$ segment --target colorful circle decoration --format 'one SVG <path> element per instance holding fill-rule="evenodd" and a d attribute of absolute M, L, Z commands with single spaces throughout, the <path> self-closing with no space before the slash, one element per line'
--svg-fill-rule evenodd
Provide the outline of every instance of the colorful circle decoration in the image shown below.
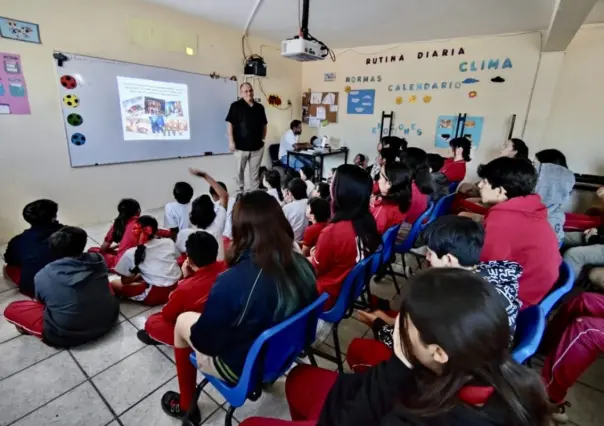
<path fill-rule="evenodd" d="M 76 133 L 72 135 L 71 140 L 72 143 L 77 146 L 80 146 L 86 143 L 86 138 L 83 134 L 79 133 Z"/>
<path fill-rule="evenodd" d="M 409 103 L 413 104 L 414 103 L 417 101 L 417 97 L 414 95 L 413 95 L 409 97 Z"/>
<path fill-rule="evenodd" d="M 395 101 L 397 105 L 399 105 L 403 103 L 403 99 L 400 95 L 399 97 L 396 97 Z"/>
<path fill-rule="evenodd" d="M 68 94 L 63 97 L 63 101 L 66 106 L 74 108 L 78 107 L 79 103 L 79 99 L 76 95 Z"/>
<path fill-rule="evenodd" d="M 72 76 L 68 75 L 65 75 L 60 78 L 60 82 L 62 86 L 66 89 L 71 90 L 76 88 L 77 87 L 77 83 L 76 79 Z"/>
<path fill-rule="evenodd" d="M 427 95 L 423 97 L 423 102 L 426 103 L 430 103 L 432 99 L 433 98 L 429 95 Z"/>
<path fill-rule="evenodd" d="M 345 86 L 344 90 L 347 94 L 348 93 L 351 91 L 351 87 L 349 86 Z"/>
<path fill-rule="evenodd" d="M 74 113 L 67 115 L 67 121 L 70 125 L 75 126 L 79 126 L 83 123 L 83 119 L 81 115 Z"/>
<path fill-rule="evenodd" d="M 468 94 L 469 98 L 475 98 L 477 96 L 477 92 L 475 91 L 470 91 Z"/>

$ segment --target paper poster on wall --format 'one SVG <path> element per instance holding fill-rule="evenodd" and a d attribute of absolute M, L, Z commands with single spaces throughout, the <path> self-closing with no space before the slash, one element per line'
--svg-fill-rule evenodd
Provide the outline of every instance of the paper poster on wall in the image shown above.
<path fill-rule="evenodd" d="M 315 117 L 310 117 L 309 120 L 309 127 L 313 128 L 317 128 L 320 127 L 321 122 L 322 121 Z"/>
<path fill-rule="evenodd" d="M 330 105 L 330 112 L 338 112 L 338 105 Z"/>
<path fill-rule="evenodd" d="M 123 128 L 124 140 L 167 140 L 171 139 L 190 140 L 188 93 L 188 88 L 186 84 L 175 83 L 124 77 L 117 77 Z"/>
<path fill-rule="evenodd" d="M 26 84 L 21 62 L 20 55 L 0 52 L 0 114 L 7 114 L 26 115 L 31 114 Z"/>
<path fill-rule="evenodd" d="M 323 104 L 330 105 L 334 104 L 335 102 L 336 97 L 334 93 L 327 93 L 324 97 L 321 103 Z"/>
<path fill-rule="evenodd" d="M 316 93 L 311 93 L 310 103 L 313 104 L 321 104 L 322 98 L 322 93 L 320 92 Z"/>
<path fill-rule="evenodd" d="M 372 115 L 374 111 L 375 97 L 375 89 L 367 89 L 363 90 L 352 90 L 348 93 L 347 114 L 355 114 Z"/>
<path fill-rule="evenodd" d="M 316 118 L 320 120 L 325 120 L 326 118 L 326 111 L 325 107 L 321 106 L 320 106 L 316 108 Z"/>
<path fill-rule="evenodd" d="M 435 140 L 435 147 L 440 148 L 448 148 L 450 140 L 454 138 L 457 127 L 458 116 L 440 116 L 437 118 Z M 462 135 L 469 139 L 472 143 L 473 147 L 478 147 L 480 143 L 484 121 L 484 117 L 472 116 L 467 116 L 465 122 Z"/>

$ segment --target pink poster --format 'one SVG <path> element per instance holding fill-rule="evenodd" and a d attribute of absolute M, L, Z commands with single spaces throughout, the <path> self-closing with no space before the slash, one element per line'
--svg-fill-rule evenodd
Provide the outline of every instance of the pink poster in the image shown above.
<path fill-rule="evenodd" d="M 0 52 L 0 115 L 5 114 L 16 114 L 25 115 L 30 114 L 30 108 L 28 98 L 28 94 L 21 64 L 20 55 Z"/>

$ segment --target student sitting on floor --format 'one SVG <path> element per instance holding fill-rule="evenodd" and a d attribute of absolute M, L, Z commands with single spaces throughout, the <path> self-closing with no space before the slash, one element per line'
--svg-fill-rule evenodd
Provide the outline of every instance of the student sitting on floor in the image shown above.
<path fill-rule="evenodd" d="M 91 248 L 89 252 L 99 252 L 103 257 L 109 269 L 112 270 L 127 250 L 137 246 L 139 237 L 135 234 L 134 229 L 137 225 L 137 221 L 141 212 L 140 204 L 135 199 L 122 199 L 118 205 L 118 215 L 106 235 L 100 248 Z M 113 246 L 114 242 L 118 246 Z"/>
<path fill-rule="evenodd" d="M 465 137 L 453 138 L 449 143 L 453 154 L 453 157 L 446 159 L 444 165 L 440 171 L 447 179 L 449 183 L 456 182 L 460 182 L 464 180 L 466 173 L 466 163 L 471 161 L 470 155 L 471 149 L 471 142 Z"/>
<path fill-rule="evenodd" d="M 226 238 L 225 243 L 226 244 L 226 240 L 230 241 L 232 239 L 231 222 L 232 213 L 233 207 L 238 197 L 233 196 L 229 196 L 226 211 L 227 215 L 223 235 Z M 215 206 L 220 205 L 220 198 L 214 189 L 211 186 L 209 192 Z M 223 182 L 219 181 L 216 183 L 228 193 L 227 185 Z M 218 213 L 218 209 L 216 206 L 214 210 Z"/>
<path fill-rule="evenodd" d="M 549 426 L 551 405 L 547 401 L 544 386 L 536 372 L 513 361 L 509 351 L 509 331 L 508 318 L 499 296 L 493 287 L 474 273 L 456 268 L 433 268 L 411 277 L 395 326 L 394 339 L 394 354 L 386 361 L 360 374 L 342 374 L 308 365 L 299 365 L 288 373 L 285 391 L 292 419 L 296 421 L 314 421 L 318 425 L 341 426 L 445 426 Z"/>
<path fill-rule="evenodd" d="M 272 169 L 265 174 L 264 185 L 268 188 L 267 193 L 272 196 L 278 201 L 280 205 L 283 205 L 284 199 L 281 187 L 281 177 L 280 173 L 276 170 Z"/>
<path fill-rule="evenodd" d="M 307 202 L 308 204 L 307 193 L 307 185 L 299 178 L 291 179 L 284 191 L 284 199 L 286 204 L 283 207 L 283 211 L 294 232 L 294 238 L 296 242 L 302 241 L 305 229 L 308 225 L 308 220 L 306 216 Z"/>
<path fill-rule="evenodd" d="M 482 179 L 479 185 L 482 202 L 493 204 L 484 218 L 485 240 L 480 261 L 505 260 L 517 262 L 523 267 L 523 273 L 520 279 L 519 298 L 525 307 L 538 304 L 556 283 L 561 262 L 557 238 L 547 219 L 547 210 L 539 195 L 533 193 L 537 179 L 537 175 L 533 165 L 525 160 L 500 157 L 478 168 L 478 175 Z"/>
<path fill-rule="evenodd" d="M 365 170 L 366 170 L 368 166 L 366 156 L 360 153 L 358 153 L 355 157 L 353 161 L 353 164 Z"/>
<path fill-rule="evenodd" d="M 341 287 L 346 277 L 357 263 L 367 255 L 377 250 L 381 244 L 381 238 L 369 209 L 369 204 L 372 185 L 371 179 L 365 171 L 351 164 L 344 164 L 337 168 L 332 184 L 332 217 L 328 225 L 320 234 L 316 245 L 310 257 L 317 274 L 317 286 L 320 293 L 326 292 L 331 296 L 326 303 L 325 309 L 331 308 L 335 303 L 340 292 Z"/>
<path fill-rule="evenodd" d="M 264 191 L 252 191 L 242 195 L 234 207 L 233 216 L 233 242 L 227 258 L 228 270 L 219 276 L 211 290 L 203 313 L 185 312 L 178 317 L 174 337 L 176 368 L 180 393 L 169 391 L 161 399 L 162 408 L 170 416 L 181 418 L 190 408 L 194 408 L 193 424 L 199 424 L 201 417 L 194 399 L 196 384 L 197 369 L 189 360 L 190 351 L 195 350 L 198 364 L 202 371 L 232 383 L 237 382 L 241 374 L 249 349 L 261 333 L 288 318 L 317 299 L 316 281 L 312 267 L 304 257 L 293 250 L 294 242 L 292 230 L 276 200 Z"/>
<path fill-rule="evenodd" d="M 164 227 L 170 230 L 173 237 L 176 237 L 179 231 L 190 227 L 189 216 L 191 209 L 191 200 L 193 197 L 194 192 L 192 186 L 186 182 L 177 182 L 174 187 L 173 191 L 173 195 L 176 201 L 166 204 L 164 214 Z"/>
<path fill-rule="evenodd" d="M 330 186 L 328 183 L 324 182 L 320 182 L 318 183 L 317 183 L 311 194 L 311 198 L 318 198 L 316 197 L 322 198 L 329 201 L 331 198 L 330 190 Z"/>
<path fill-rule="evenodd" d="M 212 235 L 203 231 L 198 231 L 189 235 L 186 244 L 187 261 L 182 266 L 183 279 L 178 284 L 176 288 L 170 295 L 167 303 L 160 312 L 153 314 L 147 319 L 144 330 L 139 330 L 137 334 L 138 339 L 146 344 L 154 345 L 162 343 L 170 346 L 174 346 L 174 330 L 177 318 L 182 312 L 195 312 L 202 313 L 210 291 L 218 276 L 227 269 L 223 261 L 217 261 L 218 244 Z"/>
<path fill-rule="evenodd" d="M 193 201 L 190 219 L 191 223 L 196 228 L 190 228 L 180 231 L 176 241 L 176 248 L 182 254 L 186 253 L 186 243 L 189 236 L 199 230 L 205 231 L 214 236 L 219 246 L 218 255 L 218 260 L 223 260 L 225 251 L 223 237 L 227 216 L 227 211 L 229 196 L 225 189 L 209 175 L 199 170 L 191 169 L 191 173 L 204 179 L 218 196 L 218 202 L 215 204 L 208 195 L 202 195 Z"/>
<path fill-rule="evenodd" d="M 569 404 L 565 401 L 567 392 L 588 368 L 592 364 L 604 353 L 604 295 L 594 293 L 584 292 L 564 304 L 549 323 L 542 344 L 542 348 L 549 352 L 541 372 L 550 399 L 556 406 L 557 410 L 553 417 L 555 423 L 568 423 L 568 416 L 565 411 Z"/>
<path fill-rule="evenodd" d="M 134 233 L 139 236 L 139 244 L 134 248 L 127 250 L 118 262 L 114 269 L 117 274 L 121 275 L 121 279 L 111 281 L 111 285 L 116 295 L 151 306 L 160 305 L 166 303 L 170 292 L 174 290 L 178 281 L 181 277 L 181 271 L 177 263 L 178 254 L 174 242 L 170 239 L 156 237 L 158 226 L 156 219 L 150 216 L 141 216 L 137 221 L 137 228 Z"/>
<path fill-rule="evenodd" d="M 407 164 L 396 162 L 388 162 L 382 166 L 378 182 L 379 190 L 378 196 L 374 198 L 370 210 L 375 220 L 378 232 L 382 234 L 392 226 L 401 224 L 405 219 L 411 204 L 411 174 Z"/>
<path fill-rule="evenodd" d="M 314 178 L 313 168 L 309 166 L 305 166 L 300 169 L 300 177 L 304 182 L 307 188 L 306 193 L 307 193 L 307 197 L 309 197 L 313 190 L 315 186 L 313 182 Z"/>
<path fill-rule="evenodd" d="M 305 230 L 302 244 L 302 254 L 307 257 L 310 256 L 311 249 L 315 247 L 317 243 L 320 234 L 327 225 L 331 215 L 331 207 L 329 202 L 322 198 L 313 198 L 308 203 L 306 214 L 307 219 L 309 220 L 310 224 Z"/>
<path fill-rule="evenodd" d="M 522 273 L 522 268 L 518 263 L 505 261 L 480 262 L 480 255 L 483 247 L 485 234 L 483 226 L 469 218 L 450 215 L 438 218 L 423 231 L 420 239 L 427 248 L 426 259 L 433 268 L 451 267 L 469 270 L 478 274 L 495 287 L 499 295 L 508 315 L 511 337 L 514 333 L 517 315 L 522 304 L 518 299 L 519 279 Z M 392 350 L 392 338 L 394 319 L 396 312 L 379 310 L 371 313 L 359 312 L 362 321 L 371 326 L 377 340 L 369 339 L 354 339 L 349 346 L 347 353 L 347 360 L 352 369 L 356 371 L 359 365 L 363 367 L 375 365 L 389 357 L 389 352 L 380 346 L 385 345 Z M 389 310 L 388 301 L 381 299 L 377 304 Z"/>
<path fill-rule="evenodd" d="M 19 287 L 20 292 L 30 297 L 34 297 L 34 277 L 42 268 L 55 259 L 48 243 L 48 238 L 55 232 L 63 227 L 57 220 L 58 206 L 54 201 L 43 199 L 29 203 L 25 206 L 22 215 L 25 220 L 31 227 L 11 239 L 4 255 L 5 267 L 4 274 Z"/>
<path fill-rule="evenodd" d="M 46 265 L 35 277 L 35 301 L 17 301 L 10 304 L 4 312 L 5 318 L 25 334 L 31 334 L 38 337 L 51 346 L 68 347 L 79 345 L 93 340 L 109 332 L 116 322 L 119 314 L 119 302 L 111 292 L 108 279 L 108 270 L 101 255 L 97 253 L 84 253 L 87 240 L 87 233 L 79 228 L 66 226 L 52 234 L 47 241 L 54 258 L 58 259 Z"/>

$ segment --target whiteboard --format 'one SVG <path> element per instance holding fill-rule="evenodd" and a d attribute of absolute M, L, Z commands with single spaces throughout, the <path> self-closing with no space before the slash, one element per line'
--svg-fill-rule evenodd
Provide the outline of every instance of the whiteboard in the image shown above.
<path fill-rule="evenodd" d="M 225 119 L 231 103 L 237 100 L 237 82 L 225 79 L 214 79 L 209 76 L 163 68 L 72 54 L 61 52 L 69 59 L 60 66 L 56 63 L 57 78 L 71 166 L 78 167 L 229 153 Z"/>

